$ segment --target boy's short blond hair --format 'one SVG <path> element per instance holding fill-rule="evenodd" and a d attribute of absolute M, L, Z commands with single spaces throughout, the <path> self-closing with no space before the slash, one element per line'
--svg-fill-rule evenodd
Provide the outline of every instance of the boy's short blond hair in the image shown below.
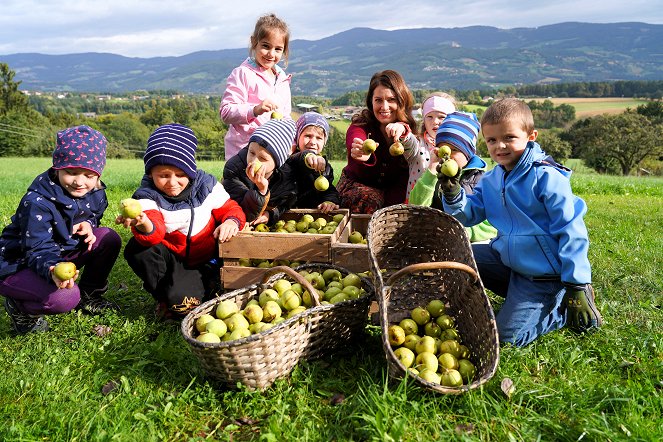
<path fill-rule="evenodd" d="M 486 109 L 481 118 L 481 126 L 499 124 L 508 121 L 514 121 L 520 124 L 522 129 L 528 134 L 531 134 L 535 129 L 533 116 L 530 107 L 523 101 L 516 98 L 505 98 L 494 102 Z"/>

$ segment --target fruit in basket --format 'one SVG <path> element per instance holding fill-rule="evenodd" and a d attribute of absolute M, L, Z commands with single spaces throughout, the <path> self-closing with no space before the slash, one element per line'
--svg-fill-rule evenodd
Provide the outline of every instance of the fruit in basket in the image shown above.
<path fill-rule="evenodd" d="M 343 277 L 342 273 L 339 270 L 330 268 L 331 269 L 325 269 L 322 274 L 322 275 L 324 279 L 327 284 L 331 281 L 340 281 Z"/>
<path fill-rule="evenodd" d="M 303 293 L 303 288 L 301 284 L 299 283 L 293 283 L 291 286 L 291 290 L 295 291 L 297 294 L 301 296 Z"/>
<path fill-rule="evenodd" d="M 215 311 L 216 317 L 220 319 L 224 319 L 228 318 L 239 311 L 239 308 L 235 302 L 231 300 L 225 300 L 220 302 Z"/>
<path fill-rule="evenodd" d="M 324 300 L 330 301 L 332 298 L 338 294 L 343 292 L 343 289 L 333 286 L 333 287 L 326 288 L 328 289 L 324 292 Z"/>
<path fill-rule="evenodd" d="M 220 343 L 221 339 L 216 334 L 212 333 L 204 332 L 206 333 L 202 333 L 196 337 L 196 340 L 200 342 L 209 343 Z"/>
<path fill-rule="evenodd" d="M 424 331 L 425 335 L 430 336 L 434 338 L 438 338 L 441 334 L 442 330 L 436 323 L 431 321 L 431 322 L 426 323 L 424 326 Z"/>
<path fill-rule="evenodd" d="M 290 311 L 300 306 L 301 304 L 301 300 L 299 296 L 294 291 L 290 290 L 286 290 L 281 296 L 281 304 L 286 310 Z"/>
<path fill-rule="evenodd" d="M 436 351 L 436 344 L 435 339 L 429 336 L 423 336 L 417 342 L 415 346 L 415 352 L 418 354 L 426 352 L 433 353 L 433 355 Z"/>
<path fill-rule="evenodd" d="M 439 353 L 448 353 L 453 355 L 455 357 L 459 359 L 461 352 L 460 344 L 455 340 L 446 340 L 439 343 Z"/>
<path fill-rule="evenodd" d="M 470 355 L 470 352 L 468 347 L 464 345 L 459 345 L 459 359 L 469 359 Z"/>
<path fill-rule="evenodd" d="M 327 178 L 322 175 L 319 176 L 319 177 L 315 179 L 314 184 L 315 189 L 318 191 L 324 191 L 328 190 L 329 186 L 329 182 Z"/>
<path fill-rule="evenodd" d="M 200 333 L 204 332 L 207 323 L 215 319 L 212 315 L 208 314 L 203 314 L 198 318 L 196 319 L 195 324 L 196 330 Z"/>
<path fill-rule="evenodd" d="M 374 152 L 377 148 L 378 147 L 378 143 L 373 140 L 369 138 L 368 138 L 363 142 L 362 147 L 364 154 L 369 155 Z"/>
<path fill-rule="evenodd" d="M 212 333 L 221 338 L 227 331 L 227 327 L 224 321 L 220 319 L 216 318 L 207 323 L 205 329 L 206 333 Z"/>
<path fill-rule="evenodd" d="M 330 304 L 335 304 L 346 301 L 352 298 L 346 293 L 342 292 L 340 293 L 339 293 L 329 300 Z"/>
<path fill-rule="evenodd" d="M 262 309 L 263 311 L 263 321 L 268 322 L 272 322 L 281 317 L 282 313 L 282 310 L 280 306 L 276 301 L 272 300 L 268 300 L 264 305 Z"/>
<path fill-rule="evenodd" d="M 438 358 L 439 365 L 444 368 L 449 369 L 457 369 L 459 365 L 458 364 L 458 359 L 453 355 L 449 353 L 442 353 Z"/>
<path fill-rule="evenodd" d="M 418 325 L 423 326 L 430 321 L 430 313 L 424 308 L 419 306 L 414 308 L 411 312 L 411 317 Z"/>
<path fill-rule="evenodd" d="M 406 335 L 417 334 L 418 330 L 418 325 L 413 319 L 409 318 L 404 318 L 406 319 L 401 320 L 399 324 L 402 329 L 404 330 Z"/>
<path fill-rule="evenodd" d="M 353 273 L 350 273 L 344 277 L 342 281 L 344 287 L 350 286 L 354 286 L 360 288 L 362 285 L 361 279 L 357 274 Z"/>
<path fill-rule="evenodd" d="M 248 331 L 249 324 L 248 320 L 244 316 L 242 313 L 238 312 L 233 314 L 229 317 L 223 320 L 225 321 L 229 331 L 232 332 L 239 329 L 247 329 Z"/>
<path fill-rule="evenodd" d="M 391 156 L 399 156 L 404 154 L 404 148 L 403 144 L 398 141 L 397 141 L 390 145 L 389 152 Z"/>
<path fill-rule="evenodd" d="M 304 306 L 300 306 L 293 309 L 288 312 L 287 317 L 288 319 L 306 311 L 306 307 Z"/>
<path fill-rule="evenodd" d="M 426 308 L 430 314 L 431 318 L 436 318 L 442 315 L 445 311 L 445 307 L 444 303 L 440 300 L 432 300 L 427 304 Z"/>
<path fill-rule="evenodd" d="M 421 339 L 421 337 L 415 334 L 408 334 L 410 335 L 406 335 L 405 340 L 403 344 L 403 346 L 409 349 L 414 352 L 415 350 L 416 352 L 416 346 L 417 342 Z"/>
<path fill-rule="evenodd" d="M 441 378 L 439 374 L 433 371 L 426 369 L 419 371 L 417 375 L 421 378 L 429 382 L 436 384 L 440 384 L 441 382 Z"/>
<path fill-rule="evenodd" d="M 438 360 L 434 353 L 430 352 L 422 352 L 417 354 L 415 361 L 416 369 L 417 367 L 420 371 L 423 369 L 428 369 L 434 372 L 436 372 L 438 368 L 439 364 Z"/>
<path fill-rule="evenodd" d="M 436 319 L 436 323 L 443 329 L 445 330 L 450 329 L 454 327 L 454 321 L 452 317 L 446 314 L 441 316 L 440 316 Z"/>
<path fill-rule="evenodd" d="M 279 297 L 279 295 L 277 291 L 271 288 L 269 288 L 260 292 L 258 300 L 259 300 L 259 306 L 264 307 L 266 303 L 267 302 L 271 300 L 274 301 L 278 301 Z"/>
<path fill-rule="evenodd" d="M 263 310 L 261 306 L 258 303 L 254 304 L 248 305 L 244 308 L 243 313 L 250 324 L 254 324 L 262 321 L 263 317 Z"/>
<path fill-rule="evenodd" d="M 355 244 L 360 244 L 364 240 L 363 236 L 360 232 L 355 230 L 351 232 L 348 239 L 350 243 Z"/>
<path fill-rule="evenodd" d="M 400 362 L 406 369 L 411 367 L 415 360 L 415 355 L 413 351 L 405 347 L 400 347 L 396 349 L 395 348 L 394 353 Z"/>
<path fill-rule="evenodd" d="M 248 328 L 241 328 L 234 330 L 231 334 L 230 332 L 229 340 L 234 340 L 239 339 L 250 336 L 252 334 L 251 333 Z"/>
<path fill-rule="evenodd" d="M 456 329 L 451 328 L 443 331 L 441 338 L 445 339 L 446 340 L 459 340 L 460 336 Z"/>
<path fill-rule="evenodd" d="M 62 261 L 57 263 L 54 267 L 52 271 L 53 275 L 62 281 L 66 281 L 74 277 L 77 269 L 75 263 L 66 261 Z"/>
<path fill-rule="evenodd" d="M 313 287 L 319 290 L 321 290 L 325 288 L 326 284 L 324 277 L 318 272 L 312 272 L 305 276 L 305 277 Z"/>
<path fill-rule="evenodd" d="M 388 340 L 391 346 L 395 347 L 399 346 L 403 344 L 405 340 L 405 332 L 400 326 L 396 325 L 390 325 L 388 328 Z"/>
<path fill-rule="evenodd" d="M 121 200 L 119 204 L 120 208 L 120 213 L 123 218 L 129 218 L 134 219 L 142 213 L 142 207 L 139 201 L 135 199 L 131 198 L 126 198 Z"/>
<path fill-rule="evenodd" d="M 302 304 L 307 307 L 312 307 L 313 305 L 313 300 L 311 295 L 309 291 L 308 290 L 304 290 L 301 296 L 302 300 Z"/>
<path fill-rule="evenodd" d="M 283 278 L 276 280 L 273 284 L 273 289 L 277 291 L 279 295 L 282 295 L 286 290 L 290 290 L 292 285 L 292 283 L 288 280 Z"/>
<path fill-rule="evenodd" d="M 444 386 L 455 387 L 462 386 L 463 382 L 461 374 L 455 369 L 450 369 L 444 371 L 441 375 L 440 384 Z"/>
<path fill-rule="evenodd" d="M 469 383 L 473 379 L 476 374 L 476 369 L 473 363 L 467 359 L 460 359 L 458 362 L 459 365 L 458 370 L 463 380 Z"/>

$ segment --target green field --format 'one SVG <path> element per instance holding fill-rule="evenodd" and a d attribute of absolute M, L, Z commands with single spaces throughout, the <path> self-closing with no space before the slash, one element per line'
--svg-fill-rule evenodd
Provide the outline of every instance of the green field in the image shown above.
<path fill-rule="evenodd" d="M 308 441 L 448 441 L 651 441 L 663 439 L 663 234 L 663 178 L 615 177 L 583 172 L 580 167 L 571 179 L 575 192 L 588 202 L 586 221 L 591 239 L 590 254 L 598 305 L 606 325 L 594 335 L 579 337 L 566 330 L 546 335 L 526 348 L 503 347 L 497 374 L 484 387 L 459 396 L 431 394 L 405 382 L 388 382 L 380 337 L 374 327 L 368 327 L 365 341 L 347 352 L 311 363 L 301 362 L 289 378 L 280 380 L 265 392 L 225 389 L 207 379 L 177 328 L 154 320 L 154 302 L 120 256 L 114 267 L 108 296 L 123 307 L 122 313 L 90 318 L 74 312 L 49 318 L 51 332 L 13 338 L 9 332 L 9 318 L 0 310 L 0 436 L 1 441 L 272 441 L 295 440 Z M 50 165 L 50 159 L 0 158 L 0 219 L 5 226 L 31 180 Z M 142 162 L 135 160 L 109 160 L 103 178 L 108 186 L 110 208 L 104 222 L 110 226 L 120 199 L 130 196 L 142 176 Z M 200 167 L 220 177 L 222 162 L 200 162 Z M 499 387 L 504 378 L 512 379 L 516 389 L 509 399 Z M 110 333 L 101 336 L 93 331 L 96 325 L 110 326 Z M 125 243 L 131 233 L 119 228 Z M 111 385 L 116 387 L 108 394 L 102 390 Z"/>

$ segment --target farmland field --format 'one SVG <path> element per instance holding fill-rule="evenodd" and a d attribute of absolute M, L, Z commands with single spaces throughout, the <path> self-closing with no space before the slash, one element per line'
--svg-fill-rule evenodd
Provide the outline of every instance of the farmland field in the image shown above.
<path fill-rule="evenodd" d="M 567 330 L 550 333 L 525 348 L 502 346 L 497 373 L 484 387 L 459 396 L 432 394 L 405 382 L 389 381 L 378 329 L 368 326 L 364 340 L 337 355 L 314 362 L 300 362 L 291 375 L 262 393 L 224 387 L 208 379 L 176 326 L 159 322 L 154 316 L 154 302 L 120 255 L 111 273 L 109 297 L 123 306 L 122 312 L 93 317 L 74 312 L 49 317 L 51 332 L 15 337 L 10 334 L 9 319 L 0 307 L 0 436 L 1 441 L 330 441 L 403 441 L 442 440 L 477 441 L 576 441 L 663 440 L 663 269 L 663 178 L 603 176 L 578 167 L 572 177 L 573 190 L 587 202 L 589 210 L 585 218 L 591 242 L 590 255 L 598 305 L 606 324 L 594 335 L 578 336 Z M 31 180 L 50 165 L 50 158 L 0 158 L 0 222 L 6 225 Z M 119 230 L 125 244 L 131 233 L 112 224 L 119 200 L 130 196 L 142 177 L 143 164 L 140 160 L 109 160 L 104 174 L 110 205 L 103 223 Z M 221 173 L 223 162 L 199 162 L 199 166 L 218 177 Z M 508 397 L 499 386 L 508 377 L 516 388 Z M 334 161 L 338 172 L 344 163 Z M 499 307 L 499 298 L 490 297 Z"/>

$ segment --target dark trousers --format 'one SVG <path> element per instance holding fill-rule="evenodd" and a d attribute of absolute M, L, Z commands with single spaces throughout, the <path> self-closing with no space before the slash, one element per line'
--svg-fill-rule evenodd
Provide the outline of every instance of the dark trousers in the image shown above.
<path fill-rule="evenodd" d="M 82 275 L 75 285 L 70 289 L 58 289 L 51 280 L 47 280 L 41 277 L 31 269 L 27 268 L 5 278 L 0 284 L 0 293 L 5 296 L 13 298 L 18 306 L 23 312 L 34 315 L 63 313 L 68 312 L 75 308 L 80 300 L 80 289 L 89 292 L 99 289 L 105 289 L 107 285 L 107 280 L 121 248 L 122 242 L 118 233 L 112 229 L 105 227 L 92 229 L 96 239 L 91 250 L 87 251 L 87 245 L 82 249 L 62 254 L 62 261 L 71 261 L 79 268 L 83 268 Z"/>
<path fill-rule="evenodd" d="M 215 265 L 207 263 L 193 267 L 185 264 L 184 260 L 162 244 L 147 247 L 140 244 L 132 237 L 125 247 L 124 255 L 129 265 L 142 281 L 144 289 L 149 293 L 159 302 L 165 302 L 169 307 L 183 303 L 185 297 L 193 297 L 202 302 L 206 295 L 210 295 L 218 289 L 219 273 L 219 268 Z"/>

